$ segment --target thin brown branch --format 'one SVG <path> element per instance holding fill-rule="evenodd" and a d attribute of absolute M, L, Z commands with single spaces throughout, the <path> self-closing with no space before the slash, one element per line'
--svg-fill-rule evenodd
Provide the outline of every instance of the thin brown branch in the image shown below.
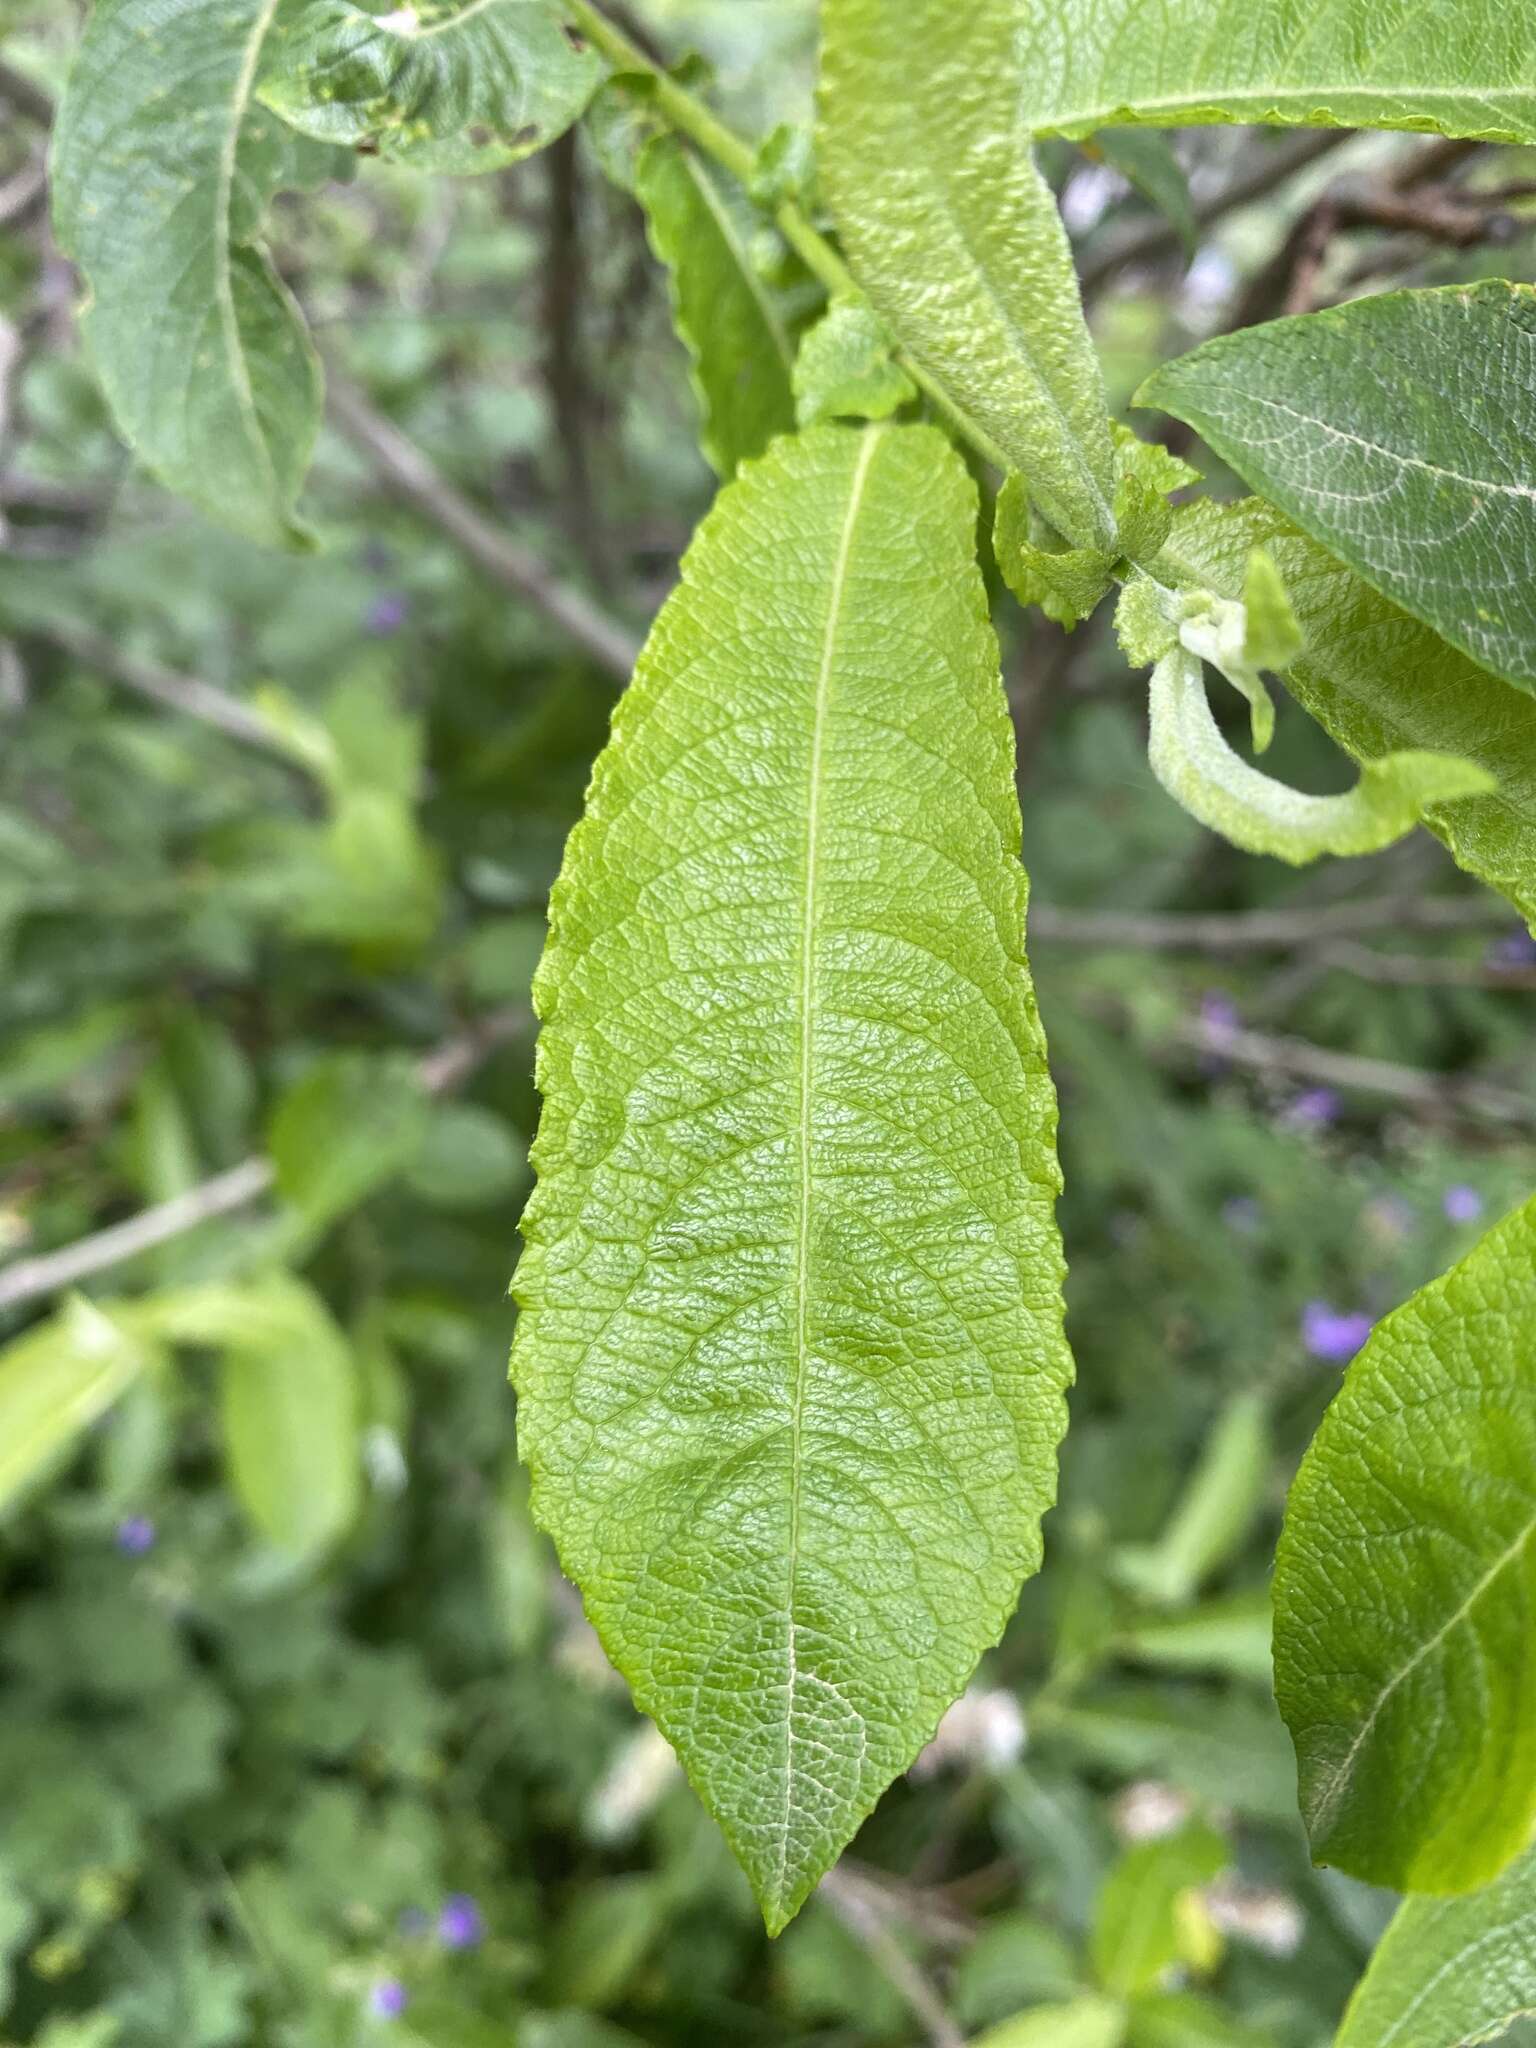
<path fill-rule="evenodd" d="M 1175 1026 L 1174 1042 L 1242 1069 L 1387 1098 L 1432 1115 L 1468 1118 L 1536 1130 L 1536 1099 L 1489 1083 L 1417 1069 L 1367 1056 L 1336 1052 L 1294 1037 L 1271 1035 L 1189 1018 Z"/>
<path fill-rule="evenodd" d="M 504 587 L 515 592 L 565 632 L 607 673 L 622 683 L 630 677 L 638 652 L 637 638 L 578 589 L 559 580 L 544 561 L 508 537 L 435 468 L 423 451 L 370 403 L 364 394 L 333 371 L 330 375 L 328 401 L 333 420 L 400 497 L 452 539 L 482 571 Z"/>
<path fill-rule="evenodd" d="M 166 708 L 215 728 L 231 738 L 272 755 L 296 773 L 304 773 L 302 765 L 277 730 L 241 700 L 203 680 L 167 669 L 158 663 L 128 653 L 107 636 L 68 621 L 39 622 L 27 621 L 22 628 L 23 636 L 46 641 L 110 679 Z"/>
<path fill-rule="evenodd" d="M 1491 897 L 1381 897 L 1309 909 L 1203 914 L 1172 914 L 1067 910 L 1040 902 L 1030 906 L 1030 939 L 1077 946 L 1223 955 L 1308 948 L 1372 933 L 1409 930 L 1471 932 L 1512 923 L 1511 910 Z"/>
<path fill-rule="evenodd" d="M 201 1223 L 244 1209 L 271 1189 L 276 1172 L 269 1158 L 254 1156 L 181 1195 L 54 1252 L 12 1262 L 0 1271 L 0 1308 L 7 1308 L 62 1291 L 197 1228 Z M 471 1028 L 450 1038 L 420 1058 L 416 1072 L 423 1088 L 437 1096 L 462 1086 L 492 1051 L 528 1027 L 532 1017 L 525 1005 L 513 1005 L 491 1013 Z"/>
<path fill-rule="evenodd" d="M 1350 130 L 1306 131 L 1259 153 L 1252 167 L 1218 191 L 1193 204 L 1196 224 L 1204 228 L 1277 190 L 1304 169 L 1353 138 Z M 1158 261 L 1179 254 L 1183 245 L 1179 230 L 1168 222 L 1152 219 L 1111 239 L 1081 266 L 1080 279 L 1085 294 L 1096 291 L 1117 271 Z"/>
<path fill-rule="evenodd" d="M 964 2048 L 964 2037 L 926 1976 L 892 1934 L 876 1888 L 836 1868 L 823 1878 L 817 1892 L 855 1939 L 923 2026 L 932 2048 Z"/>

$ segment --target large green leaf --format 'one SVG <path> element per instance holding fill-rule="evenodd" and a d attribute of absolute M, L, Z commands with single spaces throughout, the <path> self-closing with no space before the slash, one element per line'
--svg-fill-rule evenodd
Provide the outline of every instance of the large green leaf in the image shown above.
<path fill-rule="evenodd" d="M 956 455 L 931 427 L 819 427 L 781 440 L 722 495 L 695 542 L 620 708 L 552 901 L 552 938 L 536 984 L 544 1113 L 516 1292 L 523 1309 L 512 1361 L 536 1510 L 641 1707 L 659 1722 L 749 1872 L 771 1929 L 782 1928 L 1000 1633 L 1023 1576 L 1037 1567 L 1071 1363 L 1062 1338 L 1054 1100 L 1023 951 L 1024 898 L 1012 742 L 974 549 L 975 494 Z"/>
<path fill-rule="evenodd" d="M 1240 597 L 1253 548 L 1262 546 L 1278 566 L 1305 637 L 1305 652 L 1287 669 L 1287 688 L 1336 741 L 1360 762 L 1407 750 L 1436 750 L 1468 758 L 1496 777 L 1497 791 L 1430 807 L 1423 821 L 1448 845 L 1459 864 L 1505 894 L 1536 925 L 1536 708 L 1528 695 L 1493 678 L 1431 631 L 1377 594 L 1272 507 L 1250 500 L 1224 509 L 1207 500 L 1178 509 L 1171 548 L 1180 562 L 1226 597 Z"/>
<path fill-rule="evenodd" d="M 1529 1843 L 1536 1820 L 1536 1222 L 1536 1200 L 1501 1222 L 1463 1261 L 1383 1322 L 1352 1366 L 1302 1464 L 1291 1493 L 1274 1576 L 1276 1693 L 1297 1749 L 1302 1807 L 1317 1858 L 1394 1889 L 1454 1893 L 1485 1882 Z"/>
<path fill-rule="evenodd" d="M 1256 489 L 1387 596 L 1495 673 L 1536 691 L 1536 288 L 1488 281 L 1470 286 L 1389 294 L 1219 337 L 1158 371 L 1140 390 L 1137 403 L 1158 405 L 1186 420 Z"/>
<path fill-rule="evenodd" d="M 125 437 L 160 479 L 220 521 L 265 542 L 294 540 L 293 510 L 319 424 L 320 368 L 298 309 L 256 239 L 272 192 L 325 175 L 332 160 L 251 104 L 254 79 L 279 0 L 97 0 L 81 44 L 55 130 L 52 167 L 56 225 L 62 246 L 79 264 L 90 292 L 83 325 L 108 400 Z"/>
<path fill-rule="evenodd" d="M 322 141 L 353 146 L 366 142 L 384 155 L 426 171 L 465 174 L 489 171 L 512 163 L 556 139 L 578 118 L 605 75 L 602 61 L 563 22 L 553 0 L 425 0 L 399 7 L 353 5 L 351 0 L 286 0 L 271 41 L 259 86 L 261 99 L 301 131 Z"/>
<path fill-rule="evenodd" d="M 759 224 L 744 196 L 675 137 L 660 134 L 644 148 L 637 168 L 636 193 L 645 209 L 653 248 L 669 269 L 675 322 L 690 355 L 703 422 L 701 438 L 705 454 L 720 477 L 730 479 L 740 462 L 760 454 L 775 434 L 792 429 L 796 419 L 791 377 L 795 354 L 792 313 L 756 263 L 752 243 Z"/>
<path fill-rule="evenodd" d="M 1082 317 L 1069 246 L 1051 193 L 1034 166 L 1018 104 L 1022 87 L 1009 8 L 997 3 L 956 6 L 952 0 L 824 0 L 820 174 L 856 277 L 905 349 L 994 445 L 1000 468 L 1022 471 L 1031 495 L 1064 536 L 1081 548 L 1110 548 L 1114 541 L 1115 464 L 1100 373 Z"/>
<path fill-rule="evenodd" d="M 1403 1903 L 1377 1948 L 1346 2014 L 1335 2048 L 1459 2048 L 1459 2044 L 1489 2040 L 1522 2014 L 1536 2013 L 1536 1849 L 1513 1862 L 1495 1882 L 1462 1898 L 1447 1899 L 1416 1898 Z"/>
<path fill-rule="evenodd" d="M 1178 8 L 1147 7 L 1142 0 L 979 0 L 1008 10 L 1017 27 L 1024 124 L 1036 131 L 1082 136 L 1107 123 L 1280 122 L 1304 125 L 1423 129 L 1493 139 L 1536 141 L 1536 21 L 1527 9 L 1490 0 L 1442 0 L 1432 7 L 1391 0 L 1213 0 L 1179 0 Z"/>

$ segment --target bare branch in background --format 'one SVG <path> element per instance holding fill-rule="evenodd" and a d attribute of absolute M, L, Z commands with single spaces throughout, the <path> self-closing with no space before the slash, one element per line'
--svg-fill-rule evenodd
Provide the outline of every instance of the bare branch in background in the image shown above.
<path fill-rule="evenodd" d="M 1364 934 L 1404 930 L 1470 932 L 1513 923 L 1512 910 L 1491 897 L 1386 897 L 1287 911 L 1199 914 L 1130 913 L 1068 910 L 1041 903 L 1030 906 L 1030 939 L 1091 947 L 1219 954 L 1313 948 Z"/>
<path fill-rule="evenodd" d="M 200 1224 L 249 1206 L 272 1188 L 276 1172 L 269 1158 L 254 1156 L 177 1197 L 57 1251 L 14 1262 L 0 1270 L 0 1309 L 59 1292 L 197 1228 Z M 465 1083 L 493 1050 L 530 1026 L 531 1013 L 525 1005 L 512 1005 L 492 1013 L 423 1056 L 416 1067 L 421 1084 L 431 1095 L 449 1093 Z"/>
<path fill-rule="evenodd" d="M 836 1867 L 823 1878 L 817 1893 L 852 1935 L 924 2027 L 931 2048 L 964 2048 L 964 2035 L 946 2011 L 931 1983 L 891 1932 L 877 1888 Z"/>
<path fill-rule="evenodd" d="M 399 496 L 451 538 L 484 573 L 522 598 L 565 632 L 601 667 L 618 682 L 628 681 L 639 651 L 639 640 L 579 589 L 560 580 L 543 560 L 507 536 L 438 471 L 421 449 L 372 405 L 363 393 L 333 370 L 328 377 L 328 403 L 333 420 Z"/>
<path fill-rule="evenodd" d="M 131 655 L 106 636 L 76 624 L 59 621 L 42 624 L 27 621 L 21 629 L 23 637 L 44 640 L 112 680 L 170 710 L 193 718 L 244 744 L 268 753 L 299 774 L 305 772 L 280 734 L 257 712 L 229 693 L 198 678 L 183 675 L 144 658 Z"/>
<path fill-rule="evenodd" d="M 560 465 L 560 511 L 567 538 L 586 557 L 602 582 L 611 579 L 611 557 L 591 482 L 588 440 L 598 401 L 586 372 L 581 317 L 586 279 L 586 260 L 582 234 L 580 161 L 576 130 L 570 129 L 544 151 L 544 258 L 541 268 L 541 375 L 550 410 L 556 458 Z"/>

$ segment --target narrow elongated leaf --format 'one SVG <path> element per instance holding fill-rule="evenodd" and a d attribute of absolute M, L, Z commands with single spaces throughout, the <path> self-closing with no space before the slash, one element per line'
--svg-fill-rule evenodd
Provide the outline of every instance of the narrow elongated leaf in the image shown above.
<path fill-rule="evenodd" d="M 293 509 L 317 430 L 321 400 L 320 370 L 300 314 L 257 239 L 273 191 L 326 174 L 330 161 L 252 104 L 253 81 L 279 0 L 97 0 L 59 114 L 52 153 L 55 218 L 61 244 L 80 266 L 90 293 L 82 325 L 118 426 L 150 469 L 221 522 L 262 541 L 285 544 L 294 538 Z"/>
<path fill-rule="evenodd" d="M 1285 672 L 1287 689 L 1358 762 L 1408 750 L 1438 750 L 1471 760 L 1495 778 L 1497 790 L 1426 808 L 1422 821 L 1447 844 L 1459 864 L 1506 895 L 1536 925 L 1536 708 L 1528 694 L 1495 679 L 1427 628 L 1381 597 L 1277 511 L 1255 499 L 1225 508 L 1206 500 L 1177 509 L 1171 553 L 1224 597 L 1239 597 L 1252 549 L 1262 545 L 1279 569 L 1304 636 L 1305 648 Z"/>
<path fill-rule="evenodd" d="M 1495 1882 L 1461 1898 L 1416 1898 L 1403 1903 L 1378 1947 L 1346 2013 L 1335 2048 L 1460 2048 L 1460 2044 L 1490 2040 L 1522 2014 L 1536 2013 L 1536 1849 L 1514 1861 Z"/>
<path fill-rule="evenodd" d="M 0 1511 L 6 1510 L 73 1445 L 83 1431 L 111 1406 L 144 1369 L 148 1353 L 136 1333 L 80 1298 L 0 1352 Z"/>
<path fill-rule="evenodd" d="M 1380 591 L 1493 672 L 1536 692 L 1536 289 L 1492 280 L 1469 286 L 1388 294 L 1219 337 L 1155 373 L 1136 396 L 1193 424 L 1242 477 Z"/>
<path fill-rule="evenodd" d="M 1053 1099 L 1022 947 L 1024 895 L 1010 733 L 974 550 L 975 493 L 945 439 L 929 427 L 822 427 L 780 441 L 723 494 L 700 532 L 621 707 L 552 901 L 552 938 L 536 983 L 544 1112 L 516 1291 L 523 1310 L 512 1360 L 534 1503 L 613 1658 L 672 1743 L 752 1878 L 770 1928 L 782 1928 L 996 1638 L 1039 1549 L 1071 1364 L 1062 1338 Z"/>
<path fill-rule="evenodd" d="M 1433 7 L 1405 6 L 1398 0 L 1332 0 L 1322 9 L 1306 0 L 1181 0 L 1176 10 L 1146 7 L 1143 0 L 1007 0 L 1019 38 L 1024 123 L 1032 130 L 1081 136 L 1106 123 L 1163 125 L 1233 121 L 1437 130 L 1448 135 L 1536 141 L 1536 23 L 1526 9 L 1486 0 L 1447 0 Z"/>
<path fill-rule="evenodd" d="M 1223 1837 L 1204 1825 L 1193 1824 L 1167 1836 L 1137 1843 L 1128 1849 L 1106 1879 L 1097 1907 L 1091 1942 L 1091 1953 L 1096 1979 L 1107 1992 L 1123 1995 L 1152 1990 L 1181 1953 L 1183 1895 L 1213 1880 L 1227 1864 L 1230 1855 Z"/>
<path fill-rule="evenodd" d="M 1002 0 L 955 6 L 951 0 L 824 0 L 819 167 L 824 187 L 858 280 L 906 350 L 995 445 L 1000 468 L 1020 470 L 1035 501 L 1066 538 L 1081 548 L 1108 548 L 1114 543 L 1115 464 L 1100 373 L 1082 316 L 1069 246 L 1051 193 L 1035 168 L 1018 106 L 1022 85 L 1011 6 Z"/>
<path fill-rule="evenodd" d="M 795 427 L 791 374 L 794 361 L 793 315 L 753 260 L 752 239 L 757 225 L 746 199 L 677 138 L 661 134 L 648 143 L 639 160 L 635 191 L 646 212 L 652 246 L 669 271 L 675 323 L 690 355 L 703 422 L 701 440 L 706 456 L 720 477 L 728 480 L 741 462 L 762 453 L 773 435 Z"/>
<path fill-rule="evenodd" d="M 1303 1462 L 1291 1493 L 1274 1576 L 1276 1693 L 1296 1746 L 1302 1805 L 1316 1857 L 1373 1882 L 1404 1890 L 1456 1893 L 1485 1882 L 1529 1843 L 1536 1817 L 1536 1201 L 1491 1230 L 1466 1259 L 1381 1323 L 1351 1369 Z"/>
<path fill-rule="evenodd" d="M 604 77 L 602 60 L 565 26 L 553 0 L 431 0 L 389 9 L 356 5 L 350 0 L 291 0 L 279 16 L 263 68 L 259 97 L 293 126 L 322 141 L 355 147 L 364 141 L 381 154 L 428 172 L 474 174 L 507 166 L 559 137 L 578 118 Z"/>

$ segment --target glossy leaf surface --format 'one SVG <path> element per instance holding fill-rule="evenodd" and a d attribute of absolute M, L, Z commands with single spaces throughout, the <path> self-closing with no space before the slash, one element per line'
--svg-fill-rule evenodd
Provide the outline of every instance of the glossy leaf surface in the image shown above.
<path fill-rule="evenodd" d="M 1496 790 L 1427 808 L 1422 821 L 1448 845 L 1459 864 L 1511 898 L 1529 922 L 1536 923 L 1536 708 L 1528 694 L 1496 679 L 1372 589 L 1270 506 L 1251 500 L 1227 508 L 1206 502 L 1180 508 L 1170 552 L 1223 595 L 1239 597 L 1252 550 L 1261 545 L 1279 569 L 1305 639 L 1305 649 L 1286 670 L 1287 689 L 1357 761 L 1423 748 L 1457 755 L 1478 764 L 1496 780 Z"/>
<path fill-rule="evenodd" d="M 1529 1843 L 1536 1817 L 1536 1201 L 1503 1220 L 1462 1262 L 1381 1323 L 1349 1372 L 1303 1462 L 1291 1492 L 1274 1575 L 1276 1694 L 1296 1744 L 1302 1805 L 1316 1858 L 1393 1889 L 1456 1893 L 1486 1882 Z"/>
<path fill-rule="evenodd" d="M 1009 11 L 995 4 L 955 7 L 950 0 L 914 0 L 898 9 L 885 0 L 828 0 L 823 8 L 820 167 L 823 184 L 857 279 L 904 348 L 996 446 L 999 468 L 1022 471 L 1033 498 L 1065 537 L 1081 549 L 1113 545 L 1115 464 L 1098 364 L 1084 324 L 1070 251 L 1051 192 L 1035 168 L 1017 104 L 1022 86 Z"/>
<path fill-rule="evenodd" d="M 1012 742 L 974 547 L 975 495 L 958 459 L 932 428 L 877 426 L 784 437 L 722 495 L 695 542 L 619 709 L 553 899 L 551 942 L 536 983 L 544 1109 L 517 1293 L 522 1309 L 512 1363 L 534 1503 L 612 1656 L 673 1745 L 752 1878 L 770 1928 L 782 1927 L 959 1691 L 1037 1564 L 1071 1364 L 1062 1338 L 1053 1097 L 1023 952 L 1024 897 Z"/>
<path fill-rule="evenodd" d="M 318 426 L 321 398 L 319 365 L 300 314 L 257 239 L 273 192 L 327 174 L 331 159 L 252 104 L 253 87 L 278 0 L 101 0 L 91 14 L 57 121 L 52 158 L 56 226 L 61 244 L 80 267 L 89 292 L 83 328 L 117 424 L 149 469 L 216 519 L 258 540 L 281 544 L 295 539 L 293 511 Z"/>
<path fill-rule="evenodd" d="M 1445 2048 L 1492 2039 L 1519 2015 L 1536 2012 L 1536 1852 L 1534 1848 L 1509 1866 L 1493 1883 L 1459 1899 L 1411 1898 L 1401 1906 L 1378 1947 L 1346 2013 L 1336 2048 Z"/>
<path fill-rule="evenodd" d="M 1434 7 L 1403 5 L 1400 0 L 1333 0 L 1322 9 L 1305 0 L 1182 0 L 1175 11 L 1147 7 L 1139 0 L 985 0 L 1013 18 L 1019 39 L 1024 124 L 1036 131 L 1080 136 L 1108 123 L 1281 122 L 1312 126 L 1431 129 L 1450 135 L 1536 140 L 1536 24 L 1527 10 L 1484 0 L 1452 0 Z"/>
<path fill-rule="evenodd" d="M 320 140 L 355 147 L 362 144 L 423 171 L 465 174 L 489 171 L 513 163 L 556 139 L 578 118 L 605 74 L 600 60 L 565 27 L 553 0 L 431 0 L 386 11 L 365 9 L 346 0 L 304 0 L 282 8 L 264 65 L 259 96 L 291 125 Z"/>
<path fill-rule="evenodd" d="M 1190 422 L 1248 483 L 1384 594 L 1493 672 L 1536 692 L 1536 289 L 1493 280 L 1471 286 L 1388 294 L 1222 336 L 1157 371 L 1137 396 Z"/>

